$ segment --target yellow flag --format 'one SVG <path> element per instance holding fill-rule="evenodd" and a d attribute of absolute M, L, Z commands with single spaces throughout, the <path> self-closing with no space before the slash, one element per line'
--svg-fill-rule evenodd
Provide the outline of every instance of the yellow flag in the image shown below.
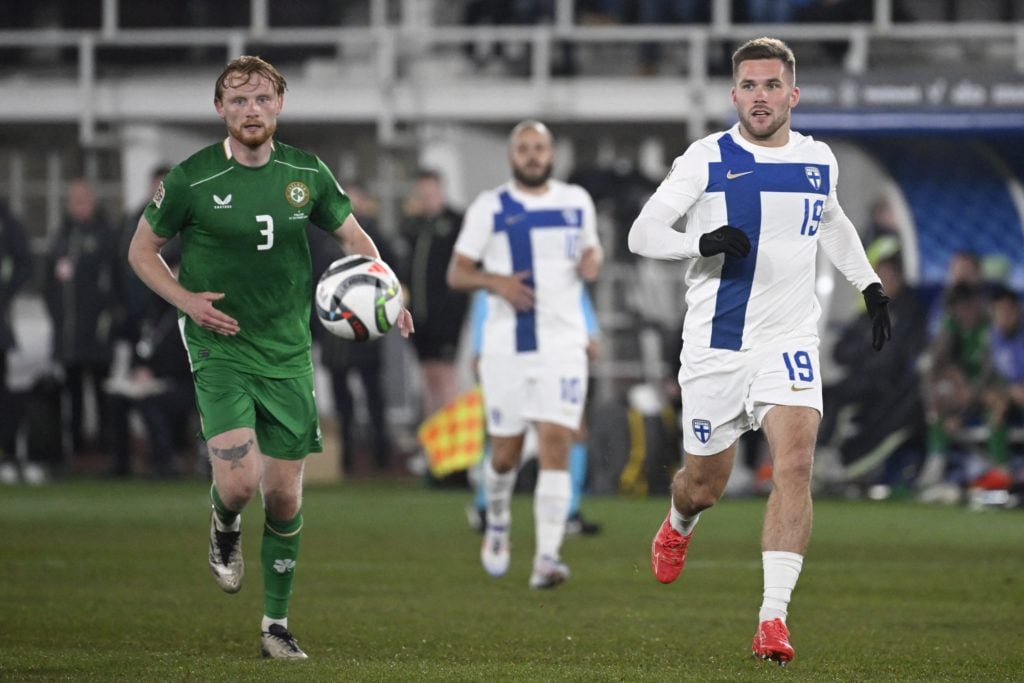
<path fill-rule="evenodd" d="M 485 434 L 482 393 L 478 387 L 460 395 L 423 422 L 418 431 L 418 439 L 427 457 L 430 470 L 433 476 L 440 478 L 457 471 L 468 469 L 479 461 L 483 454 Z"/>

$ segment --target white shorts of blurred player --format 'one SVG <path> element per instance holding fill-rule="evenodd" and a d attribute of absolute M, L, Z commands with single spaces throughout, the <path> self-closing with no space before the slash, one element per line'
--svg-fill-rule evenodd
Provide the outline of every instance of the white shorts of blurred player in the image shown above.
<path fill-rule="evenodd" d="M 485 406 L 488 435 L 501 437 L 522 434 L 530 422 L 549 422 L 565 426 L 573 430 L 579 429 L 583 413 L 588 383 L 588 367 L 584 349 L 578 351 L 544 355 L 533 353 L 526 353 L 513 356 L 482 356 L 479 367 Z"/>
<path fill-rule="evenodd" d="M 746 431 L 759 429 L 766 414 L 775 405 L 806 406 L 822 412 L 822 395 L 817 336 L 801 336 L 750 349 L 737 351 L 683 345 L 679 378 L 682 395 L 682 426 L 685 453 L 696 455 L 713 455 L 729 447 Z"/>

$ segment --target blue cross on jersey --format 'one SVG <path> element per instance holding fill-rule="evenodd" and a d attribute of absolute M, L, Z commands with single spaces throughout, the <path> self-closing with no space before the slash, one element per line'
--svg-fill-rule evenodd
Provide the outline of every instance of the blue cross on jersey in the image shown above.
<path fill-rule="evenodd" d="M 494 217 L 494 232 L 507 234 L 511 255 L 513 272 L 529 271 L 529 276 L 523 280 L 526 285 L 535 289 L 533 255 L 533 250 L 530 234 L 532 230 L 555 228 L 582 230 L 582 209 L 578 208 L 527 210 L 523 204 L 516 201 L 506 189 L 500 193 L 501 210 Z M 528 311 L 516 311 L 516 352 L 537 351 L 536 312 L 535 308 Z"/>
<path fill-rule="evenodd" d="M 727 132 L 718 139 L 721 161 L 709 163 L 709 177 L 706 192 L 723 192 L 725 197 L 728 224 L 744 231 L 751 242 L 751 253 L 745 258 L 740 259 L 726 256 L 722 267 L 710 342 L 711 347 L 734 350 L 741 349 L 744 324 L 756 265 L 761 228 L 761 192 L 789 192 L 828 195 L 830 187 L 829 166 L 825 164 L 791 163 L 757 163 L 752 153 L 742 148 Z"/>

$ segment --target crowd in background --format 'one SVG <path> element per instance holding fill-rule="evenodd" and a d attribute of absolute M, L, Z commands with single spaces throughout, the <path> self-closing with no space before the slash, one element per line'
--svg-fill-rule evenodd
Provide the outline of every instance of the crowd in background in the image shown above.
<path fill-rule="evenodd" d="M 831 359 L 843 379 L 825 386 L 817 481 L 827 492 L 873 496 L 914 495 L 926 500 L 958 500 L 966 488 L 1014 491 L 1024 477 L 1024 320 L 1019 293 L 1009 288 L 983 254 L 956 253 L 950 259 L 943 287 L 915 288 L 907 282 L 900 238 L 888 206 L 880 200 L 864 233 L 868 253 L 892 301 L 893 339 L 882 354 L 871 351 L 864 311 L 837 331 Z M 173 477 L 207 474 L 176 312 L 141 283 L 127 265 L 126 250 L 143 206 L 116 220 L 104 214 L 88 181 L 77 178 L 66 185 L 64 220 L 45 257 L 41 292 L 51 324 L 53 371 L 38 378 L 27 391 L 0 394 L 0 480 L 38 480 L 43 476 L 93 475 Z M 463 217 L 446 199 L 443 176 L 426 168 L 412 178 L 400 229 L 387 235 L 377 224 L 377 202 L 360 181 L 344 183 L 357 217 L 401 278 L 417 330 L 409 343 L 420 374 L 419 420 L 431 415 L 457 396 L 459 345 L 467 313 L 467 298 L 447 289 L 444 276 Z M 591 492 L 643 494 L 663 490 L 679 458 L 678 327 L 654 330 L 663 339 L 665 376 L 656 382 L 639 378 L 623 384 L 613 401 L 589 406 Z M 356 344 L 342 341 L 313 324 L 319 364 L 330 378 L 335 420 L 340 427 L 342 467 L 345 472 L 405 474 L 416 449 L 389 424 L 382 372 L 390 361 L 383 343 Z M 10 314 L 15 292 L 25 292 L 32 258 L 16 215 L 0 210 L 0 268 L 3 322 L 0 339 L 6 349 L 40 340 L 15 338 Z M 589 190 L 613 225 L 626 225 L 656 183 L 640 174 L 597 169 L 576 171 L 570 179 Z M 745 438 L 733 494 L 761 494 L 771 475 L 759 434 Z M 310 230 L 314 274 L 342 255 L 335 243 Z M 177 265 L 179 249 L 174 241 L 162 252 L 172 270 Z M 167 168 L 158 168 L 151 179 L 154 190 Z"/>

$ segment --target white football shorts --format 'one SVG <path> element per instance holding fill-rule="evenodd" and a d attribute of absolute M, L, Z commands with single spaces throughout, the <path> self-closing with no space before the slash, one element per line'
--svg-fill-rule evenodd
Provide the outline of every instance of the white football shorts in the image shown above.
<path fill-rule="evenodd" d="M 712 455 L 726 449 L 747 431 L 759 429 L 768 410 L 775 405 L 807 406 L 822 413 L 822 394 L 817 335 L 792 338 L 756 348 L 738 351 L 683 345 L 679 378 L 682 395 L 682 426 L 685 453 L 696 455 Z"/>
<path fill-rule="evenodd" d="M 550 422 L 578 430 L 581 424 L 588 385 L 588 368 L 585 350 L 556 354 L 523 353 L 513 356 L 505 355 L 481 356 L 479 368 L 485 406 L 488 433 L 497 436 L 514 436 L 524 432 L 529 422 Z"/>

